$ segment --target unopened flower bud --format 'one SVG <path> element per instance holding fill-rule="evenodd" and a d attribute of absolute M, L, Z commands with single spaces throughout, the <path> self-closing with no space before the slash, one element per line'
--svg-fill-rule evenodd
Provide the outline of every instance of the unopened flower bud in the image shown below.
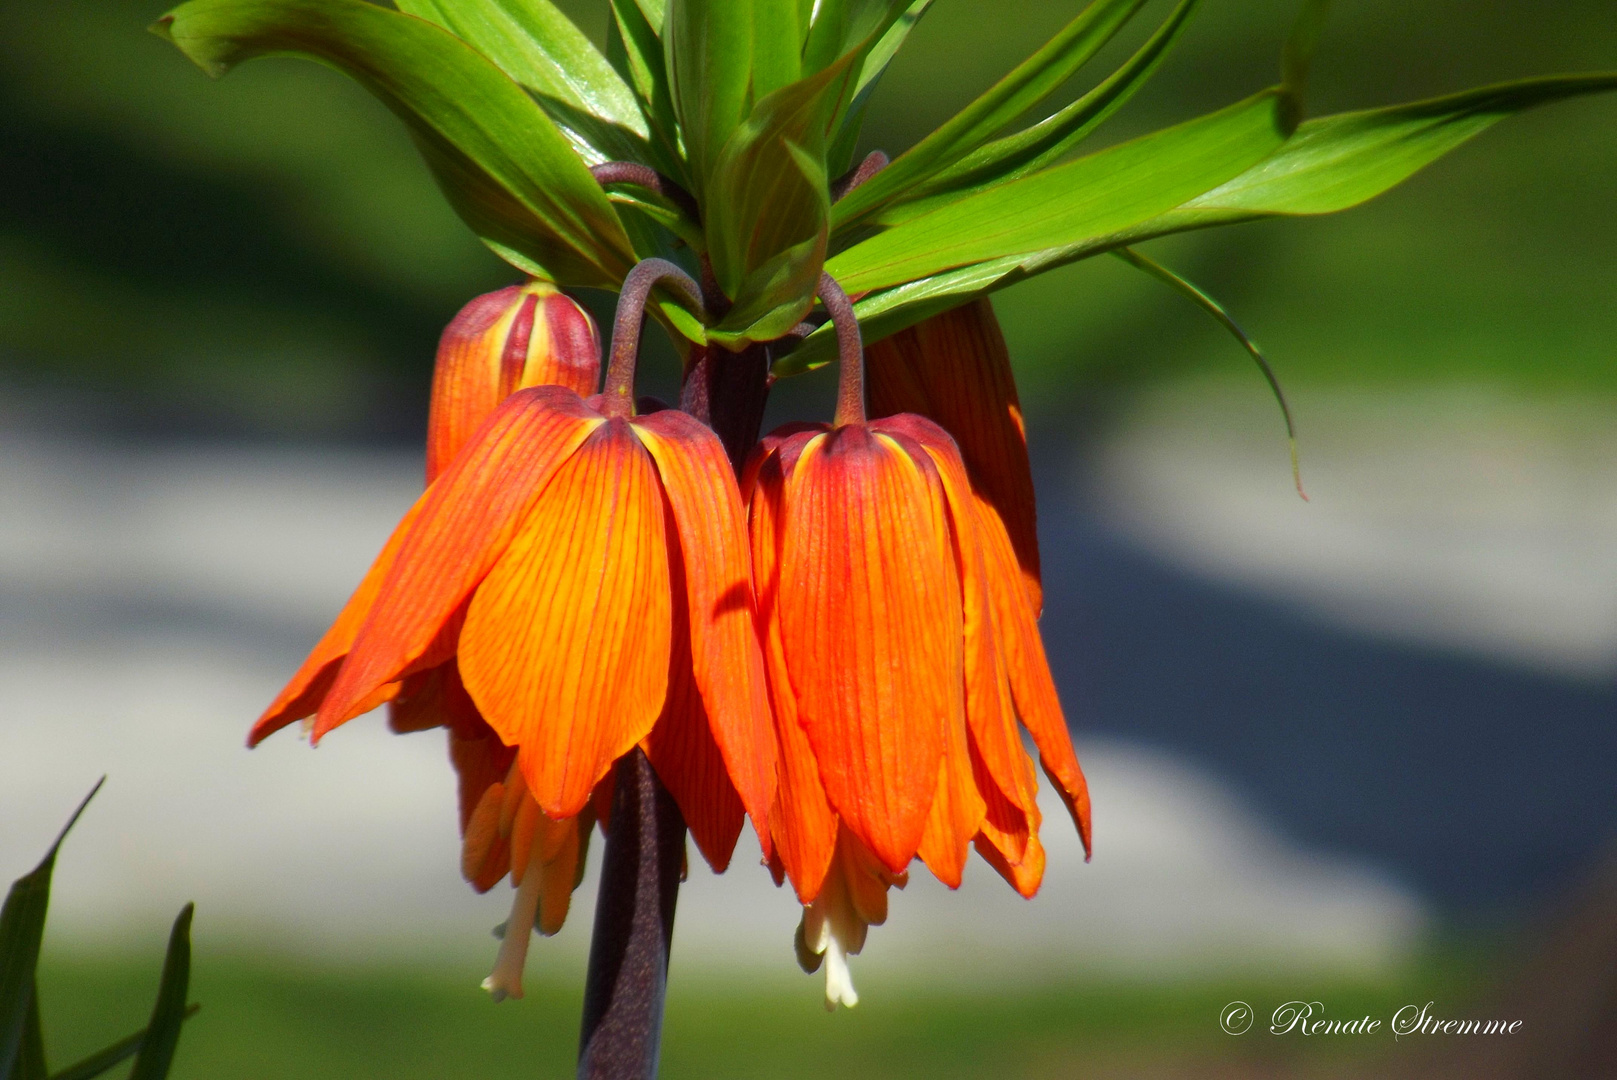
<path fill-rule="evenodd" d="M 558 384 L 586 397 L 596 391 L 600 367 L 600 339 L 593 319 L 579 304 L 547 282 L 533 281 L 480 296 L 464 306 L 445 330 L 439 344 L 430 408 L 427 453 L 427 479 L 429 483 L 446 467 L 496 406 L 515 391 L 537 385 Z"/>

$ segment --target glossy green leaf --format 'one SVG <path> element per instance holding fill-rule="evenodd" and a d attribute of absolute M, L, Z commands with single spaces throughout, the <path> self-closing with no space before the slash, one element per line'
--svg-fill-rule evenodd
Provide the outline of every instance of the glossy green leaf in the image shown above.
<path fill-rule="evenodd" d="M 76 808 L 44 857 L 34 870 L 14 882 L 0 911 L 0 1080 L 13 1080 L 15 1067 L 28 1030 L 30 1005 L 34 999 L 35 974 L 49 902 L 52 872 L 60 846 L 104 781 L 99 780 Z"/>
<path fill-rule="evenodd" d="M 883 172 L 839 202 L 834 210 L 834 223 L 839 229 L 865 218 L 918 183 L 960 160 L 1064 83 L 1125 25 L 1146 0 L 1095 0 L 1058 35 L 955 116 L 891 163 Z"/>
<path fill-rule="evenodd" d="M 860 43 L 871 39 L 897 19 L 911 0 L 819 0 L 814 6 L 812 22 L 803 49 L 805 73 L 813 73 L 831 65 Z"/>
<path fill-rule="evenodd" d="M 1164 284 L 1199 307 L 1237 340 L 1256 364 L 1267 383 L 1281 411 L 1286 430 L 1294 482 L 1299 495 L 1306 501 L 1307 497 L 1302 484 L 1295 424 L 1284 391 L 1270 363 L 1258 345 L 1215 298 L 1186 278 L 1132 248 L 1121 247 L 1111 253 Z"/>
<path fill-rule="evenodd" d="M 811 10 L 799 0 L 751 0 L 753 14 L 752 99 L 758 101 L 777 91 L 798 81 L 803 75 L 803 45 L 808 32 Z"/>
<path fill-rule="evenodd" d="M 741 309 L 768 310 L 782 303 L 812 298 L 828 236 L 829 206 L 824 160 L 827 129 L 837 104 L 853 79 L 851 54 L 835 64 L 760 101 L 727 143 L 712 176 L 706 208 L 707 250 L 718 285 Z M 797 253 L 781 264 L 780 257 L 789 251 Z"/>
<path fill-rule="evenodd" d="M 1118 110 L 1150 79 L 1182 33 L 1201 0 L 1183 0 L 1165 22 L 1126 63 L 1096 87 L 1050 117 L 1019 132 L 984 145 L 915 189 L 917 196 L 883 213 L 881 220 L 895 222 L 926 212 L 964 192 L 1029 175 L 1060 160 Z"/>
<path fill-rule="evenodd" d="M 191 961 L 190 929 L 195 905 L 187 903 L 173 924 L 159 987 L 157 999 L 141 1045 L 127 1080 L 163 1080 L 169 1073 L 183 1023 L 187 1016 L 187 998 Z"/>
<path fill-rule="evenodd" d="M 92 1080 L 132 1057 L 142 1048 L 148 1030 L 142 1029 L 52 1075 L 49 1080 Z M 185 1018 L 189 1019 L 199 1011 L 200 1006 L 194 1003 L 186 1007 Z"/>
<path fill-rule="evenodd" d="M 564 108 L 548 111 L 591 165 L 608 160 L 648 160 L 649 128 L 632 89 L 572 21 L 548 0 L 395 0 L 399 10 L 434 22 L 466 41 L 539 99 L 542 106 L 555 101 Z"/>
<path fill-rule="evenodd" d="M 834 132 L 832 143 L 827 154 L 828 167 L 831 175 L 839 175 L 849 167 L 856 149 L 864 115 L 870 98 L 891 61 L 934 0 L 914 0 L 901 10 L 871 46 L 861 61 L 852 99 L 842 108 L 833 122 Z"/>
<path fill-rule="evenodd" d="M 530 96 L 489 60 L 447 31 L 423 20 L 357 0 L 192 0 L 167 15 L 152 29 L 168 38 L 209 74 L 218 76 L 244 60 L 267 54 L 298 53 L 340 68 L 365 86 L 409 125 L 419 145 L 430 147 L 429 162 L 457 208 L 497 252 L 517 254 L 521 264 L 567 285 L 614 287 L 632 263 L 632 249 L 610 205 L 566 138 Z"/>
<path fill-rule="evenodd" d="M 696 195 L 705 202 L 707 180 L 732 132 L 742 123 L 750 108 L 753 38 L 752 3 L 748 0 L 668 0 L 662 39 L 673 104 L 682 131 Z"/>
<path fill-rule="evenodd" d="M 1285 140 L 1278 92 L 1271 89 L 1215 113 L 961 199 L 876 235 L 834 256 L 825 268 L 852 294 L 926 278 L 942 271 L 1009 256 L 1084 243 L 1131 228 L 1226 182 L 1275 152 Z"/>
<path fill-rule="evenodd" d="M 666 69 L 663 46 L 658 33 L 663 16 L 660 6 L 654 21 L 648 15 L 647 4 L 631 0 L 611 0 L 613 19 L 609 26 L 607 58 L 632 88 L 648 125 L 661 169 L 684 184 L 691 184 L 679 146 L 677 125 Z"/>
<path fill-rule="evenodd" d="M 1395 186 L 1435 160 L 1513 113 L 1555 101 L 1617 89 L 1617 72 L 1530 79 L 1399 106 L 1327 116 L 1303 123 L 1282 150 L 1226 183 L 1186 203 L 1157 225 L 1156 234 L 1274 215 L 1324 214 L 1353 207 Z"/>

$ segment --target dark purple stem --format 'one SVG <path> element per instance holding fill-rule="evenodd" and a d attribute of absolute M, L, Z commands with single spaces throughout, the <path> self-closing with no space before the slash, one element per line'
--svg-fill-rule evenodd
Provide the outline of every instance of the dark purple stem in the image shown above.
<path fill-rule="evenodd" d="M 604 186 L 617 183 L 629 184 L 647 189 L 668 199 L 696 224 L 701 224 L 700 208 L 695 198 L 676 182 L 648 166 L 639 163 L 614 161 L 591 167 L 591 172 L 599 185 Z"/>
<path fill-rule="evenodd" d="M 843 198 L 852 191 L 873 177 L 890 163 L 888 155 L 882 151 L 876 149 L 864 158 L 859 165 L 835 180 L 831 186 L 831 195 L 833 203 Z"/>
<path fill-rule="evenodd" d="M 618 762 L 587 972 L 577 1073 L 578 1080 L 652 1080 L 656 1077 L 675 908 L 685 852 L 685 824 L 677 805 L 655 774 L 645 754 L 637 747 Z"/>
<path fill-rule="evenodd" d="M 638 263 L 625 278 L 615 315 L 611 352 L 603 391 L 602 414 L 620 418 L 634 415 L 634 376 L 646 306 L 653 288 L 660 284 L 668 284 L 694 308 L 703 312 L 701 290 L 693 279 L 676 265 L 665 260 L 652 258 Z"/>
<path fill-rule="evenodd" d="M 840 365 L 837 404 L 833 423 L 838 427 L 864 423 L 866 419 L 863 382 L 863 353 L 861 333 L 852 303 L 843 289 L 829 274 L 822 272 L 818 295 L 832 321 L 838 340 Z"/>

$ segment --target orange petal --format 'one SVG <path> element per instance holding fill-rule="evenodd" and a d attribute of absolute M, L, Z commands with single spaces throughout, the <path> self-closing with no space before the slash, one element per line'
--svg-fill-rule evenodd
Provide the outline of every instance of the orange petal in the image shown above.
<path fill-rule="evenodd" d="M 943 759 L 940 765 L 937 789 L 917 854 L 937 878 L 951 888 L 958 888 L 961 882 L 970 844 L 985 819 L 986 805 L 972 770 L 963 715 L 957 715 L 953 723 L 948 725 Z"/>
<path fill-rule="evenodd" d="M 935 469 L 919 449 L 912 455 L 887 436 L 874 434 L 863 426 L 848 426 L 811 439 L 787 479 L 779 600 L 784 655 L 803 726 L 819 762 L 826 791 L 844 823 L 892 872 L 901 872 L 916 852 L 936 789 L 945 728 L 963 707 L 960 585 L 949 540 L 947 514 Z"/>
<path fill-rule="evenodd" d="M 458 657 L 463 681 L 482 714 L 505 742 L 519 747 L 519 762 L 532 794 L 549 817 L 559 819 L 577 816 L 612 763 L 647 735 L 664 705 L 669 664 L 671 617 L 663 500 L 652 461 L 625 421 L 611 420 L 600 426 L 562 467 L 534 505 L 523 530 L 477 588 L 461 634 Z"/>
<path fill-rule="evenodd" d="M 669 410 L 634 419 L 634 429 L 656 463 L 678 533 L 678 542 L 669 548 L 679 552 L 688 604 L 691 667 L 712 732 L 734 785 L 752 817 L 757 833 L 767 849 L 769 833 L 767 818 L 775 788 L 775 748 L 756 615 L 744 509 L 729 461 L 717 436 L 687 413 Z"/>
<path fill-rule="evenodd" d="M 1041 883 L 1046 861 L 1044 850 L 1036 832 L 1028 836 L 1025 856 L 1018 862 L 1009 861 L 995 846 L 986 833 L 979 835 L 974 842 L 978 853 L 1009 883 L 1024 897 L 1030 899 L 1037 893 Z"/>
<path fill-rule="evenodd" d="M 504 401 L 452 466 L 429 489 L 417 509 L 394 534 L 399 543 L 395 560 L 380 585 L 377 597 L 319 711 L 313 735 L 315 739 L 359 713 L 374 689 L 395 679 L 435 647 L 444 648 L 438 636 L 512 540 L 557 469 L 603 421 L 570 392 L 551 386 L 518 392 Z"/>
<path fill-rule="evenodd" d="M 811 904 L 820 893 L 836 850 L 838 823 L 821 783 L 818 766 L 800 722 L 782 648 L 778 606 L 780 545 L 784 535 L 781 503 L 785 484 L 780 439 L 777 432 L 762 441 L 743 475 L 749 510 L 749 531 L 754 571 L 758 590 L 758 610 L 778 749 L 776 797 L 769 818 L 772 841 L 770 862 L 779 884 L 779 871 L 785 871 L 802 903 Z M 791 461 L 811 435 L 799 432 L 790 453 Z"/>
<path fill-rule="evenodd" d="M 488 730 L 461 682 L 456 664 L 451 660 L 411 674 L 402 680 L 400 691 L 389 703 L 389 728 L 396 734 L 412 733 L 436 727 L 450 727 L 468 734 Z"/>
<path fill-rule="evenodd" d="M 661 715 L 642 745 L 654 769 L 674 798 L 700 851 L 716 874 L 726 869 L 743 824 L 744 810 L 719 747 L 692 670 L 690 621 L 684 565 L 677 530 L 670 521 L 666 529 L 670 554 L 672 633 L 667 695 Z"/>
<path fill-rule="evenodd" d="M 450 464 L 476 430 L 505 398 L 521 388 L 550 384 L 563 386 L 584 397 L 594 392 L 598 379 L 601 349 L 593 321 L 582 308 L 547 282 L 533 281 L 524 286 L 511 286 L 476 298 L 464 306 L 443 332 L 438 348 L 429 415 L 426 463 L 429 484 Z"/>
<path fill-rule="evenodd" d="M 255 746 L 270 734 L 317 711 L 336 678 L 341 665 L 376 601 L 382 586 L 426 499 L 424 494 L 408 511 L 367 573 L 332 625 L 291 680 L 254 725 L 249 736 L 248 747 Z"/>
<path fill-rule="evenodd" d="M 1091 847 L 1089 794 L 1051 676 L 1033 613 L 1021 593 L 1006 584 L 1014 579 L 1016 562 L 1009 540 L 992 508 L 979 504 L 978 525 L 989 570 L 989 589 L 1002 649 L 1017 711 L 1038 746 L 1044 768 L 1066 804 L 1088 853 Z"/>
<path fill-rule="evenodd" d="M 453 727 L 449 731 L 449 756 L 458 776 L 462 834 L 466 834 L 473 810 L 484 796 L 484 792 L 493 785 L 500 784 L 509 773 L 515 757 L 515 749 L 505 746 L 488 726 L 479 719 L 479 727 L 464 732 Z"/>
<path fill-rule="evenodd" d="M 916 413 L 936 421 L 954 437 L 974 485 L 997 513 L 1008 530 L 1034 613 L 1042 609 L 1035 502 L 1023 420 L 1005 343 L 990 301 L 984 298 L 937 315 L 870 346 L 866 354 L 866 383 L 871 417 Z"/>

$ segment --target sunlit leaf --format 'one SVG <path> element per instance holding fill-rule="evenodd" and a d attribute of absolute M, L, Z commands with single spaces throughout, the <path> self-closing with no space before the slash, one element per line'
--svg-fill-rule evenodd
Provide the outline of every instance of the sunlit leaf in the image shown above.
<path fill-rule="evenodd" d="M 1279 92 L 1270 90 L 1209 115 L 966 197 L 881 233 L 834 256 L 825 268 L 852 294 L 925 278 L 941 271 L 1003 257 L 1085 242 L 1128 229 L 1223 183 L 1271 155 L 1284 141 Z"/>
<path fill-rule="evenodd" d="M 934 0 L 914 0 L 897 17 L 870 48 L 861 62 L 852 100 L 844 107 L 834 123 L 835 133 L 827 155 L 828 166 L 832 174 L 839 174 L 848 168 L 856 148 L 865 111 L 871 96 L 892 59 Z"/>
<path fill-rule="evenodd" d="M 668 0 L 662 41 L 673 103 L 683 134 L 696 195 L 705 199 L 706 182 L 732 132 L 745 119 L 750 105 L 753 43 L 752 3 L 739 0 Z"/>
<path fill-rule="evenodd" d="M 1096 87 L 1056 113 L 1023 130 L 984 145 L 915 189 L 919 195 L 883 213 L 883 220 L 899 221 L 925 212 L 963 192 L 1031 174 L 1060 160 L 1118 110 L 1150 79 L 1182 33 L 1201 0 L 1185 0 L 1129 60 Z"/>
<path fill-rule="evenodd" d="M 663 46 L 658 33 L 663 16 L 659 5 L 655 22 L 648 17 L 647 4 L 631 0 L 611 0 L 613 18 L 608 28 L 607 59 L 634 91 L 651 133 L 659 168 L 686 184 L 690 184 L 678 146 L 677 124 L 668 81 Z"/>
<path fill-rule="evenodd" d="M 548 0 L 395 0 L 399 10 L 424 18 L 448 29 L 497 64 L 510 77 L 536 95 L 542 105 L 553 100 L 569 108 L 551 114 L 591 164 L 606 160 L 647 160 L 649 129 L 633 91 L 570 19 Z M 581 123 L 581 115 L 593 119 L 593 124 Z"/>
<path fill-rule="evenodd" d="M 840 228 L 862 219 L 918 183 L 970 153 L 1065 82 L 1121 29 L 1146 0 L 1096 0 L 1049 42 L 955 116 L 895 160 L 884 172 L 836 204 L 833 223 Z"/>
<path fill-rule="evenodd" d="M 35 976 L 50 896 L 51 879 L 57 854 L 63 841 L 104 781 L 104 776 L 78 805 L 44 857 L 34 870 L 14 882 L 0 911 L 0 1080 L 11 1080 L 29 1029 L 30 1006 L 34 999 Z"/>
<path fill-rule="evenodd" d="M 531 97 L 489 60 L 442 28 L 417 18 L 357 0 L 192 0 L 165 16 L 154 28 L 211 75 L 218 76 L 244 60 L 265 54 L 296 53 L 339 67 L 368 88 L 410 126 L 419 144 L 430 147 L 429 161 L 458 209 L 478 208 L 467 222 L 496 248 L 511 251 L 565 285 L 613 286 L 632 264 L 633 252 L 614 212 L 571 145 Z M 490 189 L 503 189 L 507 196 L 496 199 Z"/>
<path fill-rule="evenodd" d="M 1254 361 L 1268 385 L 1281 411 L 1287 434 L 1294 482 L 1299 495 L 1306 501 L 1307 497 L 1302 484 L 1295 424 L 1282 387 L 1270 363 L 1257 344 L 1215 298 L 1186 278 L 1132 248 L 1122 247 L 1111 253 L 1166 285 L 1198 306 L 1236 339 Z"/>
<path fill-rule="evenodd" d="M 187 1016 L 187 998 L 191 961 L 190 929 L 195 905 L 187 903 L 173 923 L 156 1002 L 141 1045 L 127 1080 L 163 1080 L 169 1073 L 183 1022 Z"/>

